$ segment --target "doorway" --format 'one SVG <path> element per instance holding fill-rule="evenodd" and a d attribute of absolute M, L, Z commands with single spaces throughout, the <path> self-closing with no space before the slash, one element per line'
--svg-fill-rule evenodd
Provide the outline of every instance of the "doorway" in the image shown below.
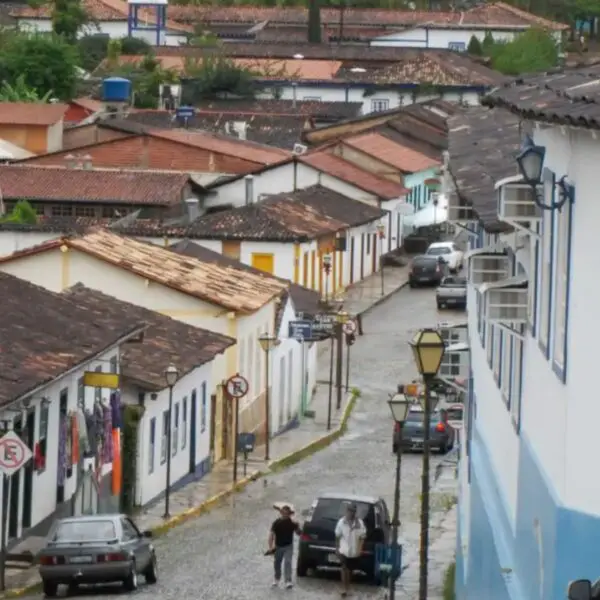
<path fill-rule="evenodd" d="M 361 282 L 364 278 L 364 261 L 366 249 L 365 240 L 365 233 L 361 234 L 361 246 L 360 269 L 360 280 Z M 366 239 L 368 240 L 368 233 Z"/>
<path fill-rule="evenodd" d="M 230 446 L 232 437 L 232 418 L 233 412 L 231 409 L 232 400 L 225 390 L 223 394 L 222 419 L 222 458 L 231 458 L 232 454 Z"/>
<path fill-rule="evenodd" d="M 285 384 L 285 378 L 286 368 L 285 370 L 286 361 L 285 356 L 280 357 L 279 380 L 279 400 L 278 421 L 279 425 L 278 429 L 280 429 L 284 426 L 285 422 L 285 403 L 286 393 Z"/>
<path fill-rule="evenodd" d="M 377 270 L 377 254 L 380 244 L 378 244 L 378 238 L 377 234 L 372 234 L 372 244 L 373 248 L 372 257 L 372 271 L 374 274 Z"/>
<path fill-rule="evenodd" d="M 58 454 L 59 460 L 57 477 L 56 498 L 56 507 L 58 508 L 60 504 L 64 502 L 65 498 L 66 465 L 66 459 L 67 447 L 60 448 L 61 444 L 66 444 L 66 437 L 61 433 L 66 426 L 68 407 L 68 390 L 64 389 L 60 392 L 59 409 L 59 414 L 57 438 L 59 445 L 59 450 Z M 65 457 L 61 465 L 61 457 Z"/>
<path fill-rule="evenodd" d="M 32 505 L 33 477 L 34 465 L 33 460 L 29 460 L 23 469 L 24 477 L 23 505 L 22 516 L 22 524 L 24 529 L 31 527 L 32 515 Z M 27 415 L 26 426 L 22 436 L 25 443 L 33 455 L 34 448 L 35 410 L 30 410 Z"/>
<path fill-rule="evenodd" d="M 196 390 L 193 390 L 191 394 L 190 403 L 190 447 L 189 470 L 190 473 L 195 473 L 196 465 L 196 443 L 197 421 L 197 395 Z"/>
<path fill-rule="evenodd" d="M 211 461 L 211 463 L 214 463 L 215 457 L 215 446 L 216 424 L 217 398 L 216 394 L 211 394 L 210 400 L 211 402 L 210 423 L 209 436 L 209 446 Z"/>
<path fill-rule="evenodd" d="M 355 247 L 355 240 L 354 236 L 351 237 L 350 248 L 350 269 L 349 278 L 350 284 L 354 284 L 354 269 Z"/>

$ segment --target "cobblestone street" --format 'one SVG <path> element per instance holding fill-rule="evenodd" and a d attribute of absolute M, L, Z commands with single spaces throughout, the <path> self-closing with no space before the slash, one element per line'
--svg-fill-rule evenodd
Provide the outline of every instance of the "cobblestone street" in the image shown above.
<path fill-rule="evenodd" d="M 387 403 L 388 393 L 395 391 L 397 383 L 415 378 L 416 374 L 408 342 L 416 328 L 435 325 L 439 321 L 464 321 L 464 313 L 437 313 L 433 291 L 404 289 L 368 313 L 363 320 L 364 334 L 352 348 L 350 385 L 361 390 L 361 397 L 351 418 L 347 434 L 333 445 L 288 469 L 253 484 L 244 492 L 231 498 L 228 504 L 172 530 L 156 542 L 160 570 L 159 583 L 155 586 L 142 585 L 135 596 L 139 598 L 222 600 L 252 600 L 291 594 L 299 600 L 322 600 L 339 596 L 339 576 L 335 573 L 301 579 L 292 592 L 270 589 L 272 574 L 272 560 L 263 556 L 269 527 L 275 515 L 272 505 L 274 501 L 291 500 L 299 511 L 308 507 L 315 496 L 324 491 L 342 491 L 383 496 L 392 508 L 393 492 L 394 456 L 391 451 L 392 422 Z M 407 454 L 403 457 L 401 514 L 404 545 L 404 562 L 409 568 L 417 561 L 421 454 Z M 432 492 L 431 544 L 442 534 L 441 522 L 452 505 L 454 490 L 453 472 L 440 477 Z M 363 599 L 380 597 L 382 591 L 366 584 L 358 584 L 353 598 Z M 96 589 L 81 592 L 81 596 L 91 598 L 110 597 L 112 590 L 100 591 Z M 328 379 L 328 364 L 323 360 L 318 379 Z M 432 471 L 442 458 L 433 456 Z M 410 593 L 405 596 L 400 585 L 400 597 L 412 600 Z"/>

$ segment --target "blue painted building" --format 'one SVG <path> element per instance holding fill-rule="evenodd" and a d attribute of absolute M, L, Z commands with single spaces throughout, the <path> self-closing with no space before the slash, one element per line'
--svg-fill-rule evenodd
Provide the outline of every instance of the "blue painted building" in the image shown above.
<path fill-rule="evenodd" d="M 457 543 L 456 600 L 564 600 L 569 581 L 581 578 L 596 580 L 600 575 L 596 549 L 600 528 L 600 484 L 596 475 L 595 449 L 600 410 L 595 391 L 596 353 L 591 343 L 600 331 L 600 319 L 595 318 L 600 296 L 595 270 L 600 204 L 597 199 L 597 174 L 600 152 L 594 121 L 582 121 L 576 130 L 540 109 L 537 123 L 524 124 L 527 107 L 544 96 L 544 104 L 561 105 L 561 114 L 579 110 L 585 101 L 576 99 L 578 82 L 591 83 L 590 75 L 574 71 L 572 79 L 518 84 L 491 94 L 496 108 L 481 108 L 450 118 L 450 188 L 450 219 L 468 230 L 470 242 L 469 262 L 468 319 L 471 370 L 466 423 L 467 442 L 461 450 L 459 517 Z M 531 133 L 521 170 L 515 160 L 516 150 L 530 124 Z M 482 141 L 492 119 L 498 125 L 498 136 Z M 558 89 L 556 98 L 548 100 L 547 82 Z M 535 170 L 537 159 L 539 177 L 527 180 L 525 176 Z M 600 106 L 585 102 L 586 111 L 600 111 Z M 522 97 L 519 86 L 527 86 Z"/>
<path fill-rule="evenodd" d="M 404 176 L 404 185 L 410 191 L 406 198 L 407 203 L 413 206 L 416 212 L 425 207 L 431 199 L 432 190 L 425 185 L 425 180 L 439 177 L 439 167 L 436 166 L 423 171 L 413 173 L 409 173 Z"/>

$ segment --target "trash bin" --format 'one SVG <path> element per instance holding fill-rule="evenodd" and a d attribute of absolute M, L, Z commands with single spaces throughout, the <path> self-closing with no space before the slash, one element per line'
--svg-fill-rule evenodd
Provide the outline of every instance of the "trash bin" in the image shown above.
<path fill-rule="evenodd" d="M 392 545 L 381 544 L 377 544 L 375 548 L 375 579 L 378 584 L 387 584 L 391 576 L 396 581 L 401 574 L 402 564 L 402 545 L 397 543 Z"/>

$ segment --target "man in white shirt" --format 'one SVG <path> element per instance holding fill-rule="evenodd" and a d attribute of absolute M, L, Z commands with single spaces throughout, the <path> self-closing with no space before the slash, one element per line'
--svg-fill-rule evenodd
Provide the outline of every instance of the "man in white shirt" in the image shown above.
<path fill-rule="evenodd" d="M 338 521 L 335 531 L 336 541 L 336 550 L 341 562 L 342 588 L 341 596 L 346 597 L 349 592 L 352 571 L 356 569 L 361 555 L 364 542 L 366 535 L 366 529 L 362 520 L 356 517 L 357 507 L 353 504 L 349 504 L 347 508 L 346 515 Z"/>

